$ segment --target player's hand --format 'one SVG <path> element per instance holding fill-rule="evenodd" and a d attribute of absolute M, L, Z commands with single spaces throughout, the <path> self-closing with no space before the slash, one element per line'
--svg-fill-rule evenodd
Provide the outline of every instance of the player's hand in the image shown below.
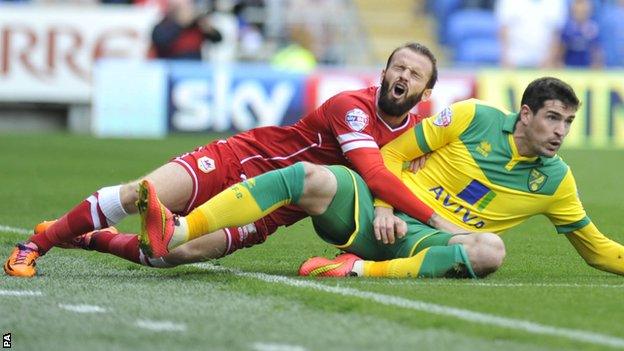
<path fill-rule="evenodd" d="M 426 154 L 422 156 L 411 161 L 408 167 L 408 170 L 413 173 L 417 172 L 425 166 L 426 161 L 427 161 L 431 154 Z"/>
<path fill-rule="evenodd" d="M 407 233 L 407 225 L 403 220 L 394 215 L 392 208 L 382 207 L 375 207 L 375 218 L 373 224 L 375 237 L 378 241 L 382 241 L 385 244 L 393 244 L 395 241 L 395 237 L 401 238 Z"/>

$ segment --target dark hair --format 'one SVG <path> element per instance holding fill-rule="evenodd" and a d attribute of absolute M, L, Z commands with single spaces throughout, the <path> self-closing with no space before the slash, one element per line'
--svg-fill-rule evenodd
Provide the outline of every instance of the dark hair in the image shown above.
<path fill-rule="evenodd" d="M 571 86 L 557 78 L 551 77 L 542 77 L 531 82 L 524 91 L 521 102 L 521 106 L 526 105 L 535 113 L 542 108 L 545 101 L 550 100 L 559 100 L 567 107 L 579 108 L 580 102 Z"/>
<path fill-rule="evenodd" d="M 432 70 L 430 79 L 427 83 L 426 88 L 431 89 L 435 86 L 438 78 L 437 61 L 435 57 L 429 48 L 419 43 L 411 42 L 412 43 L 407 43 L 393 50 L 393 51 L 388 58 L 386 66 L 386 69 L 388 69 L 394 55 L 398 51 L 405 48 L 408 48 L 415 52 L 427 57 L 430 61 L 432 65 Z"/>

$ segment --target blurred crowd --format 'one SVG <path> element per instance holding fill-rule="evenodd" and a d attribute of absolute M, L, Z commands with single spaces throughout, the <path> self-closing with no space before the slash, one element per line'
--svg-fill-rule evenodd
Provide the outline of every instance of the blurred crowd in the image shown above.
<path fill-rule="evenodd" d="M 512 68 L 550 68 L 571 67 L 592 68 L 624 66 L 624 0 L 432 0 L 427 2 L 426 10 L 437 19 L 439 41 L 450 49 L 455 64 L 470 66 L 488 65 Z"/>
<path fill-rule="evenodd" d="M 365 23 L 359 23 L 354 0 L 0 0 L 0 2 L 95 4 L 100 3 L 159 7 L 163 18 L 152 30 L 149 57 L 158 58 L 219 61 L 226 60 L 268 62 L 291 70 L 309 71 L 319 64 L 365 64 L 366 38 Z M 436 18 L 438 42 L 447 50 L 454 66 L 491 66 L 531 68 L 586 67 L 624 67 L 624 0 L 419 0 L 417 4 L 424 5 L 427 16 Z"/>
<path fill-rule="evenodd" d="M 151 44 L 148 56 L 154 58 L 216 61 L 225 60 L 268 62 L 293 70 L 306 71 L 312 69 L 318 64 L 344 64 L 343 44 L 345 40 L 356 40 L 348 34 L 344 35 L 346 26 L 357 21 L 344 14 L 354 5 L 348 0 L 81 0 L 0 0 L 0 3 L 9 3 L 71 5 L 93 5 L 104 4 L 111 5 L 156 6 L 160 11 L 163 17 L 155 26 L 151 34 Z"/>
<path fill-rule="evenodd" d="M 268 62 L 283 69 L 304 72 L 314 69 L 318 63 L 328 65 L 345 63 L 344 46 L 345 40 L 357 40 L 347 33 L 356 21 L 348 13 L 353 2 L 345 0 L 252 0 L 134 0 L 146 3 L 157 1 L 158 6 L 162 8 L 163 18 L 153 29 L 150 57 L 173 59 L 200 59 L 213 61 L 226 60 Z M 106 1 L 129 1 L 127 0 L 102 0 Z"/>
<path fill-rule="evenodd" d="M 313 41 L 309 38 L 309 34 L 302 25 L 291 24 L 281 31 L 282 35 L 267 35 L 266 6 L 263 0 L 229 1 L 167 0 L 158 4 L 162 8 L 163 16 L 160 22 L 156 24 L 152 32 L 152 43 L 149 56 L 154 58 L 221 61 L 251 61 L 272 62 L 277 66 L 285 67 L 291 70 L 306 71 L 313 69 L 317 63 L 317 52 L 313 52 Z"/>

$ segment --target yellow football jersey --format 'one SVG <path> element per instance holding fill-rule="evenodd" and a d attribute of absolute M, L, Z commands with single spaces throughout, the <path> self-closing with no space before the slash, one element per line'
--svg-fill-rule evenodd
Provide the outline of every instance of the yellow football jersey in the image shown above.
<path fill-rule="evenodd" d="M 615 250 L 606 270 L 624 273 L 624 247 L 604 237 L 590 221 L 578 197 L 574 178 L 568 165 L 559 157 L 523 157 L 518 153 L 513 134 L 518 115 L 489 105 L 482 101 L 471 99 L 453 104 L 434 116 L 425 120 L 384 147 L 381 152 L 387 167 L 404 181 L 412 192 L 444 218 L 463 228 L 473 231 L 499 233 L 521 223 L 533 215 L 544 214 L 550 219 L 559 233 L 569 233 L 568 237 L 575 247 L 588 262 L 607 251 Z M 428 153 L 432 153 L 424 167 L 415 174 L 403 169 L 403 163 Z M 391 207 L 380 200 L 376 200 L 376 205 Z"/>

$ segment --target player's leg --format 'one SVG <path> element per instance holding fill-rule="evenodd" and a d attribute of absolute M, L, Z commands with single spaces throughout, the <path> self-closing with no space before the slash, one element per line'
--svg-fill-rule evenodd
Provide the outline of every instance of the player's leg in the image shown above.
<path fill-rule="evenodd" d="M 350 253 L 340 255 L 332 260 L 320 257 L 315 257 L 304 262 L 300 269 L 300 275 L 327 276 L 337 277 L 344 276 L 389 277 L 423 277 L 434 278 L 438 277 L 453 278 L 468 278 L 485 277 L 499 268 L 505 255 L 504 246 L 500 237 L 491 233 L 476 233 L 464 235 L 453 235 L 446 233 L 438 232 L 428 236 L 419 243 L 412 256 L 387 260 L 364 260 Z M 408 238 L 413 237 L 414 233 L 408 230 Z"/>
<path fill-rule="evenodd" d="M 174 204 L 174 200 L 178 199 L 173 208 L 174 212 L 180 214 L 185 214 L 206 201 L 230 185 L 239 181 L 243 172 L 238 160 L 226 143 L 214 142 L 175 159 L 174 162 L 183 167 L 188 173 L 193 182 L 191 189 L 186 189 L 183 197 L 174 197 L 181 194 L 175 191 L 172 196 L 162 195 L 164 204 Z M 251 246 L 264 241 L 269 234 L 275 231 L 277 227 L 274 223 L 262 220 L 262 222 L 219 230 L 204 237 L 198 238 L 178 247 L 164 257 L 158 258 L 152 258 L 139 252 L 139 259 L 141 264 L 154 267 L 163 268 L 176 266 L 182 264 L 199 262 L 229 254 L 241 248 Z M 136 186 L 129 186 L 128 199 L 134 204 L 137 198 Z M 162 174 L 165 182 L 170 174 L 160 173 L 148 176 L 148 179 L 157 179 Z M 114 246 L 102 241 L 102 250 L 109 250 Z M 175 190 L 173 187 L 167 187 L 165 191 Z M 124 251 L 131 254 L 138 250 Z M 115 242 L 120 242 L 121 238 L 115 238 Z M 160 195 L 161 190 L 155 187 Z"/>
<path fill-rule="evenodd" d="M 135 181 L 122 185 L 102 188 L 68 212 L 42 232 L 31 236 L 27 242 L 15 248 L 4 267 L 7 274 L 18 276 L 32 276 L 36 273 L 35 266 L 35 259 L 56 245 L 67 242 L 85 233 L 114 225 L 129 214 L 136 213 L 136 188 L 139 181 Z M 174 210 L 182 209 L 190 196 L 193 186 L 192 179 L 181 165 L 171 162 L 148 174 L 145 178 L 150 179 L 163 195 L 163 201 L 171 206 Z M 91 248 L 100 251 L 110 253 L 140 264 L 140 254 L 136 235 L 126 234 L 113 235 L 111 231 L 106 230 L 93 233 L 90 239 Z M 37 255 L 32 255 L 27 251 L 36 251 Z M 35 257 L 26 261 L 24 257 Z"/>
<path fill-rule="evenodd" d="M 498 269 L 502 263 L 505 253 L 504 246 L 499 236 L 491 233 L 477 233 L 457 235 L 441 232 L 426 234 L 414 230 L 408 226 L 408 241 L 414 238 L 423 237 L 422 241 L 414 246 L 413 253 L 407 257 L 399 252 L 395 253 L 397 258 L 383 261 L 361 260 L 350 258 L 349 264 L 353 265 L 346 274 L 337 276 L 353 275 L 371 277 L 423 277 L 434 278 L 438 277 L 453 278 L 468 278 L 485 277 Z M 326 261 L 324 265 L 332 264 L 334 262 Z M 336 276 L 338 275 L 320 274 L 324 276 Z M 336 259 L 346 260 L 340 256 Z M 413 245 L 402 245 L 407 248 Z"/>
<path fill-rule="evenodd" d="M 227 253 L 227 240 L 225 230 L 219 230 L 214 233 L 209 234 L 190 241 L 174 249 L 168 254 L 159 259 L 171 266 L 176 266 L 186 264 L 195 263 L 222 257 Z M 158 259 L 152 258 L 147 258 L 156 263 Z"/>
<path fill-rule="evenodd" d="M 193 182 L 192 178 L 183 166 L 175 162 L 169 162 L 146 175 L 143 179 L 149 179 L 162 197 L 162 201 L 172 208 L 176 212 L 183 212 L 193 192 Z M 90 235 L 87 248 L 104 253 L 109 253 L 132 262 L 153 267 L 163 268 L 176 266 L 162 259 L 153 260 L 143 254 L 140 250 L 138 236 L 134 234 L 119 233 L 115 235 L 109 231 L 101 230 Z M 120 190 L 120 201 L 128 213 L 137 213 L 136 201 L 138 200 L 137 188 L 140 180 L 136 180 L 123 185 Z"/>
<path fill-rule="evenodd" d="M 168 251 L 184 243 L 221 228 L 235 227 L 256 221 L 281 207 L 293 203 L 312 215 L 325 211 L 331 201 L 336 190 L 336 183 L 331 172 L 326 171 L 325 167 L 303 162 L 288 167 L 263 174 L 232 186 L 198 207 L 187 216 L 174 219 L 171 215 L 165 216 L 165 224 L 161 213 L 169 211 L 160 205 L 155 193 L 146 181 L 140 192 L 139 208 L 143 213 L 143 247 L 145 251 L 152 250 L 152 254 L 157 257 L 166 255 Z M 166 231 L 163 235 L 163 227 Z"/>
<path fill-rule="evenodd" d="M 320 257 L 312 258 L 303 263 L 300 269 L 300 275 L 329 276 L 343 276 L 354 275 L 376 277 L 475 277 L 483 272 L 474 273 L 468 250 L 473 253 L 477 252 L 475 248 L 483 246 L 483 241 L 478 245 L 476 240 L 465 240 L 461 242 L 450 242 L 454 238 L 451 234 L 441 232 L 403 214 L 398 215 L 408 223 L 408 235 L 399 239 L 393 244 L 383 244 L 374 238 L 372 224 L 373 217 L 372 196 L 360 176 L 350 171 L 353 180 L 339 174 L 340 169 L 335 169 L 338 182 L 338 192 L 326 213 L 320 216 L 313 217 L 313 223 L 318 234 L 326 241 L 349 253 L 331 260 Z M 485 262 L 479 260 L 481 256 L 474 255 L 478 269 L 485 268 Z"/>
<path fill-rule="evenodd" d="M 158 259 L 164 264 L 171 266 L 201 262 L 211 259 L 219 258 L 231 254 L 240 249 L 257 245 L 264 242 L 269 235 L 276 231 L 279 225 L 270 218 L 266 217 L 258 221 L 244 226 L 226 228 L 200 237 L 190 241 L 174 249 L 168 254 L 159 259 L 149 258 L 145 257 L 153 266 L 158 266 Z M 284 220 L 279 219 L 281 224 L 290 224 L 295 222 L 299 217 L 293 219 L 291 214 L 287 213 Z M 283 212 L 282 208 L 275 212 Z"/>
<path fill-rule="evenodd" d="M 333 173 L 336 180 L 336 193 L 333 199 L 325 211 L 312 217 L 313 225 L 318 236 L 325 241 L 342 249 L 351 248 L 363 256 L 371 257 L 377 253 L 377 247 L 374 242 L 370 245 L 364 240 L 369 237 L 373 237 L 372 224 L 374 217 L 373 204 L 373 197 L 369 190 L 359 176 L 353 171 L 341 166 L 328 166 L 327 169 Z M 348 253 L 337 256 L 334 260 L 321 257 L 314 257 L 307 260 L 300 267 L 299 274 L 303 276 L 315 276 L 338 277 L 350 275 L 353 270 L 354 262 L 359 261 L 361 266 L 362 259 L 355 255 Z"/>
<path fill-rule="evenodd" d="M 505 246 L 500 236 L 493 233 L 484 233 L 458 234 L 452 236 L 447 245 L 462 245 L 465 249 L 467 255 L 474 271 L 478 277 L 484 277 L 496 271 L 502 264 L 506 254 Z"/>
<path fill-rule="evenodd" d="M 136 190 L 139 180 L 121 185 L 102 188 L 68 212 L 53 224 L 40 233 L 34 235 L 28 240 L 36 244 L 41 254 L 45 252 L 57 244 L 70 241 L 75 237 L 91 231 L 113 226 L 128 215 L 137 212 L 136 203 L 137 197 Z M 175 163 L 167 163 L 144 177 L 152 182 L 161 195 L 163 202 L 168 204 L 174 210 L 182 209 L 189 197 L 192 189 L 192 181 L 186 171 L 179 165 Z"/>
<path fill-rule="evenodd" d="M 290 204 L 295 204 L 307 213 L 312 215 L 324 212 L 331 201 L 336 190 L 336 182 L 332 174 L 324 167 L 305 162 L 300 162 L 294 165 L 281 169 L 268 172 L 235 185 L 217 195 L 206 203 L 193 210 L 186 218 L 188 226 L 188 237 L 192 239 L 220 228 L 230 227 L 252 222 L 261 218 L 281 207 Z"/>
<path fill-rule="evenodd" d="M 413 253 L 408 257 L 389 260 L 381 262 L 364 262 L 363 267 L 363 276 L 400 277 L 424 277 L 469 278 L 484 277 L 496 271 L 501 265 L 505 255 L 504 244 L 498 235 L 491 233 L 452 234 L 436 231 L 431 235 L 426 236 L 423 241 L 414 246 Z M 408 239 L 412 239 L 413 233 L 424 230 L 417 227 L 423 227 L 426 232 L 429 227 L 415 220 L 411 220 L 419 223 L 414 228 L 408 223 Z M 405 256 L 400 254 L 396 257 Z"/>

